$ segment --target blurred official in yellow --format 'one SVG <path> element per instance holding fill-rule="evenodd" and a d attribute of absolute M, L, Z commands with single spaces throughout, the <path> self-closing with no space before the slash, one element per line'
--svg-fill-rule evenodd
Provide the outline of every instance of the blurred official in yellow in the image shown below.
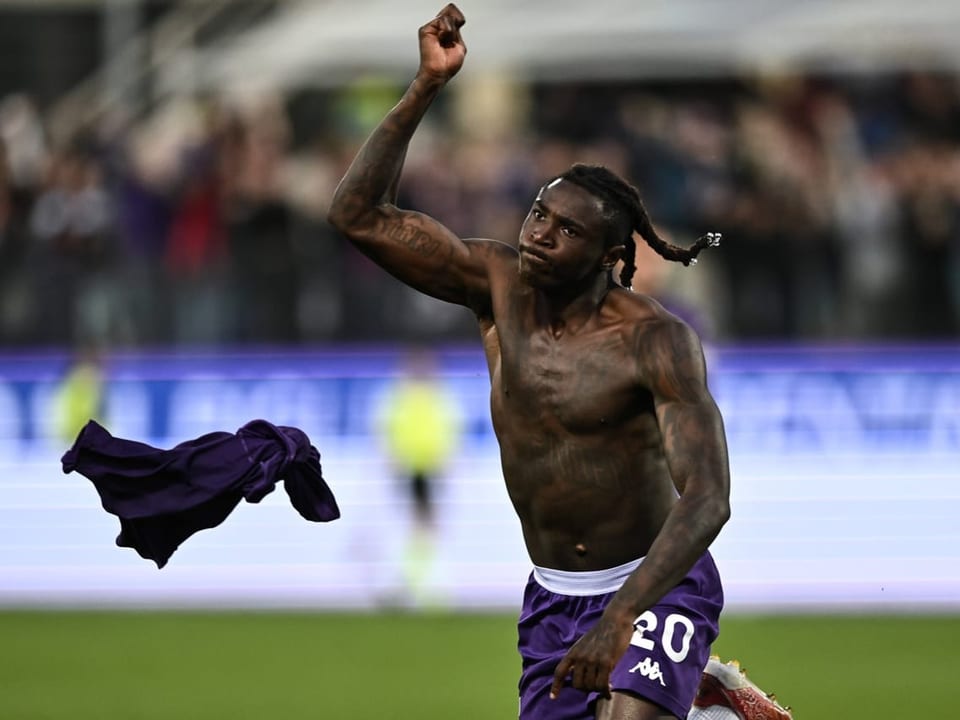
<path fill-rule="evenodd" d="M 405 480 L 412 503 L 413 523 L 403 557 L 404 602 L 415 607 L 427 607 L 442 604 L 442 600 L 433 588 L 432 573 L 435 567 L 437 527 L 434 502 L 435 481 L 446 469 L 459 443 L 462 421 L 457 405 L 437 373 L 435 357 L 428 351 L 417 349 L 407 357 L 400 374 L 387 391 L 380 415 L 380 429 L 386 452 L 396 475 Z"/>

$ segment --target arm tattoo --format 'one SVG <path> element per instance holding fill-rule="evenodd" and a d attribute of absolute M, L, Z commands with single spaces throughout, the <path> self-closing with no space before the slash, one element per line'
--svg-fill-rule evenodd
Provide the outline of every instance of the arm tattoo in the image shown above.
<path fill-rule="evenodd" d="M 643 373 L 655 397 L 663 445 L 674 481 L 682 493 L 688 478 L 699 472 L 720 472 L 722 468 L 716 466 L 717 461 L 725 461 L 726 455 L 721 418 L 707 387 L 704 361 L 698 340 L 691 330 L 685 326 L 670 323 L 638 334 L 637 339 Z"/>
<path fill-rule="evenodd" d="M 382 230 L 389 239 L 403 245 L 415 253 L 426 258 L 441 256 L 444 250 L 448 250 L 445 254 L 449 257 L 449 246 L 440 239 L 411 223 L 392 223 L 382 222 Z"/>
<path fill-rule="evenodd" d="M 392 202 L 409 143 L 419 123 L 441 86 L 416 78 L 402 98 L 367 139 L 344 176 L 334 195 L 331 212 L 341 218 L 349 220 L 384 202 Z"/>

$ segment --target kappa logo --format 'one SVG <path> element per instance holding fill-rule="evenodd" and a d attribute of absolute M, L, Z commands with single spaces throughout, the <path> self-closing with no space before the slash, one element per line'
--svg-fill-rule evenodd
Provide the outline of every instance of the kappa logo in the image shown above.
<path fill-rule="evenodd" d="M 643 676 L 651 680 L 658 681 L 664 687 L 666 686 L 664 681 L 662 672 L 659 663 L 647 657 L 628 671 L 632 673 L 638 672 Z"/>

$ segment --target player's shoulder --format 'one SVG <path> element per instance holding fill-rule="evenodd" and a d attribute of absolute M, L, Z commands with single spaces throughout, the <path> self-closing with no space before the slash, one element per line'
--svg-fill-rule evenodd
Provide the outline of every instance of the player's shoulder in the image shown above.
<path fill-rule="evenodd" d="M 700 342 L 698 335 L 691 325 L 682 318 L 673 313 L 652 296 L 636 292 L 625 288 L 617 287 L 610 290 L 609 298 L 629 333 L 646 345 L 653 343 L 664 343 L 670 345 L 684 345 L 699 346 Z"/>
<path fill-rule="evenodd" d="M 615 285 L 609 292 L 608 299 L 625 320 L 631 323 L 649 325 L 650 329 L 659 328 L 665 328 L 675 330 L 692 329 L 686 321 L 666 308 L 661 302 L 652 296 Z"/>
<path fill-rule="evenodd" d="M 484 274 L 487 282 L 483 292 L 473 294 L 469 300 L 468 305 L 481 320 L 492 320 L 493 296 L 502 293 L 505 286 L 509 286 L 512 278 L 516 273 L 518 254 L 516 248 L 502 241 L 484 238 L 466 238 L 462 241 L 467 248 L 474 266 Z"/>
<path fill-rule="evenodd" d="M 489 259 L 495 262 L 508 262 L 515 263 L 518 256 L 518 252 L 516 248 L 508 243 L 498 240 L 486 238 L 466 238 L 462 241 L 469 247 L 471 252 Z"/>
<path fill-rule="evenodd" d="M 494 239 L 476 238 L 471 238 L 463 241 L 467 246 L 472 257 L 484 266 L 487 277 L 491 283 L 491 291 L 497 292 L 494 287 L 502 288 L 514 286 L 519 277 L 518 270 L 518 249 L 508 243 Z"/>

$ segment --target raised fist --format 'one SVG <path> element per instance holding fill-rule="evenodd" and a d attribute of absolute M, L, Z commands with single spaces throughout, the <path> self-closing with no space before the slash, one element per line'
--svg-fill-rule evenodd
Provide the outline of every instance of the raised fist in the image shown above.
<path fill-rule="evenodd" d="M 444 7 L 436 17 L 419 29 L 420 61 L 420 72 L 446 82 L 456 74 L 462 66 L 466 53 L 466 47 L 459 31 L 465 22 L 465 16 L 453 3 Z"/>

